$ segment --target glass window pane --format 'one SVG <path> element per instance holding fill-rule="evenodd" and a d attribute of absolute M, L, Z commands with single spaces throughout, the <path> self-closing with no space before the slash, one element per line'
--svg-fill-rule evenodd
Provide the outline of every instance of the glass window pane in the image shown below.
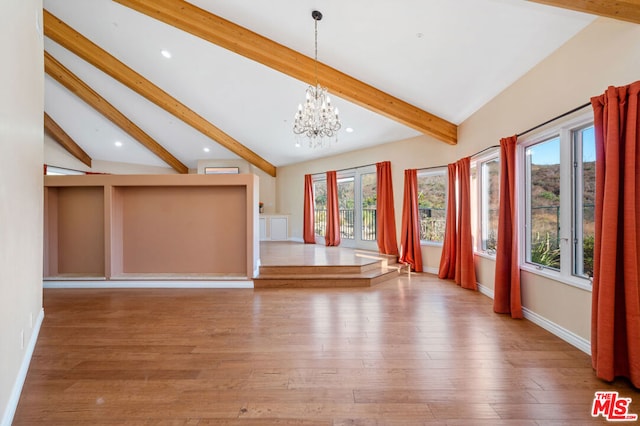
<path fill-rule="evenodd" d="M 424 241 L 439 242 L 444 242 L 444 236 L 446 217 L 446 180 L 445 171 L 427 174 L 418 176 L 418 198 L 420 222 L 420 239 Z"/>
<path fill-rule="evenodd" d="M 556 138 L 527 147 L 525 152 L 527 163 L 527 199 L 528 203 L 527 210 L 529 228 L 526 234 L 528 251 L 527 260 L 532 263 L 551 268 L 560 269 L 560 248 L 559 244 L 560 220 L 560 139 Z"/>
<path fill-rule="evenodd" d="M 594 126 L 575 131 L 574 139 L 579 159 L 576 172 L 576 208 L 575 217 L 576 221 L 575 228 L 578 232 L 574 237 L 575 244 L 574 263 L 574 273 L 580 276 L 593 277 L 593 254 L 595 234 L 595 145 Z"/>
<path fill-rule="evenodd" d="M 481 167 L 482 173 L 482 192 L 481 196 L 482 210 L 481 220 L 482 232 L 482 249 L 490 253 L 495 253 L 497 245 L 498 214 L 499 206 L 499 182 L 500 164 L 498 158 L 482 163 Z"/>
<path fill-rule="evenodd" d="M 355 199 L 355 179 L 352 177 L 338 179 L 337 185 L 338 189 L 340 234 L 342 239 L 354 239 L 354 229 L 355 217 L 354 213 Z"/>
<path fill-rule="evenodd" d="M 326 217 L 327 189 L 326 180 L 318 180 L 313 182 L 314 200 L 314 206 L 315 214 L 314 218 L 315 224 L 315 231 L 316 235 L 324 236 L 326 233 Z"/>
<path fill-rule="evenodd" d="M 376 241 L 377 225 L 377 174 L 375 173 L 368 173 L 360 175 L 361 181 L 362 216 L 361 235 L 361 239 L 365 241 Z"/>

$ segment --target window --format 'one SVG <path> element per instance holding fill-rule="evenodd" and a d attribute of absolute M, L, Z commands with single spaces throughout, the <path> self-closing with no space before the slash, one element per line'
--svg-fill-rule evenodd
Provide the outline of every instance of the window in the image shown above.
<path fill-rule="evenodd" d="M 476 242 L 475 246 L 477 251 L 494 256 L 497 246 L 497 239 L 499 204 L 500 168 L 499 153 L 497 149 L 493 149 L 481 157 L 474 159 L 471 171 L 471 178 L 476 187 L 477 200 L 476 204 L 478 208 L 477 223 L 474 234 L 476 235 Z"/>
<path fill-rule="evenodd" d="M 527 230 L 525 237 L 527 249 L 527 262 L 543 267 L 547 267 L 559 270 L 561 258 L 560 247 L 560 194 L 561 190 L 560 179 L 560 137 L 554 138 L 529 146 L 525 150 L 526 196 Z"/>
<path fill-rule="evenodd" d="M 521 154 L 524 159 L 522 195 L 524 234 L 523 267 L 530 265 L 533 269 L 570 283 L 587 288 L 590 284 L 585 280 L 592 276 L 593 268 L 594 210 L 595 190 L 595 142 L 591 114 L 585 114 L 522 140 Z"/>
<path fill-rule="evenodd" d="M 86 173 L 81 171 L 70 169 L 52 166 L 47 166 L 46 171 L 46 175 L 83 175 Z"/>
<path fill-rule="evenodd" d="M 420 223 L 420 239 L 425 242 L 443 243 L 444 239 L 446 216 L 447 183 L 446 168 L 441 169 L 425 171 L 418 171 L 418 200 Z"/>

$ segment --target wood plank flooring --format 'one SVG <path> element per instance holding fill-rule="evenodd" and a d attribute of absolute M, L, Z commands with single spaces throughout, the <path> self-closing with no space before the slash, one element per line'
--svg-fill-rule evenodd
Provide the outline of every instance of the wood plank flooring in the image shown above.
<path fill-rule="evenodd" d="M 367 289 L 98 289 L 45 289 L 44 294 L 45 317 L 13 425 L 389 425 L 578 425 L 607 423 L 602 417 L 592 419 L 590 412 L 595 390 L 613 390 L 633 399 L 630 412 L 640 414 L 640 392 L 621 379 L 610 385 L 594 377 L 589 356 L 528 321 L 493 314 L 491 299 L 423 273 L 402 276 Z"/>

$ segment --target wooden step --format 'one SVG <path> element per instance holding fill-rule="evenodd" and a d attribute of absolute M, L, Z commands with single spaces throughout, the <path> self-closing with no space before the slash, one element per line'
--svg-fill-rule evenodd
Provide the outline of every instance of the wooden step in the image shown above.
<path fill-rule="evenodd" d="M 287 275 L 294 275 L 333 274 L 357 274 L 366 272 L 372 270 L 379 270 L 382 266 L 382 261 L 378 260 L 363 264 L 343 265 L 261 265 L 259 271 L 260 276 Z"/>
<path fill-rule="evenodd" d="M 337 274 L 329 272 L 325 273 L 299 274 L 295 275 L 291 274 L 276 274 L 260 275 L 253 280 L 254 284 L 254 288 L 332 288 L 369 287 L 396 277 L 399 275 L 397 268 L 377 268 L 379 269 L 366 271 L 361 273 Z"/>

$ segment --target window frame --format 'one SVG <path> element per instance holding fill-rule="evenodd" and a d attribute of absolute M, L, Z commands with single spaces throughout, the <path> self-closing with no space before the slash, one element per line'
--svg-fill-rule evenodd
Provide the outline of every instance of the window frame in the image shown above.
<path fill-rule="evenodd" d="M 485 181 L 485 177 L 483 173 L 483 166 L 488 163 L 496 161 L 500 167 L 501 162 L 499 145 L 485 151 L 473 158 L 471 162 L 471 169 L 475 169 L 475 187 L 472 191 L 476 198 L 475 204 L 476 214 L 472 216 L 475 221 L 473 228 L 474 245 L 474 254 L 496 260 L 496 251 L 487 250 L 483 246 L 485 231 L 484 224 L 485 200 L 489 197 L 485 195 L 485 191 L 489 186 Z M 474 180 L 472 172 L 472 182 Z"/>
<path fill-rule="evenodd" d="M 425 169 L 417 169 L 417 178 L 419 181 L 420 177 L 443 175 L 445 183 L 444 194 L 444 216 L 446 222 L 448 202 L 449 189 L 448 168 L 445 166 L 441 167 L 437 167 Z M 424 241 L 421 237 L 420 242 L 421 246 L 443 247 L 445 241 L 439 242 L 440 241 L 425 240 Z"/>
<path fill-rule="evenodd" d="M 591 279 L 573 274 L 575 260 L 573 249 L 573 241 L 575 233 L 575 182 L 573 165 L 575 161 L 574 152 L 574 132 L 593 125 L 593 112 L 587 111 L 576 114 L 566 119 L 554 123 L 520 138 L 516 149 L 517 167 L 516 166 L 518 216 L 519 264 L 521 270 L 552 279 L 559 282 L 589 291 L 592 291 Z M 560 154 L 560 217 L 560 230 L 559 234 L 561 259 L 559 270 L 531 263 L 527 261 L 529 249 L 526 236 L 529 224 L 529 216 L 527 200 L 527 161 L 525 154 L 527 147 L 552 139 L 559 136 Z"/>

